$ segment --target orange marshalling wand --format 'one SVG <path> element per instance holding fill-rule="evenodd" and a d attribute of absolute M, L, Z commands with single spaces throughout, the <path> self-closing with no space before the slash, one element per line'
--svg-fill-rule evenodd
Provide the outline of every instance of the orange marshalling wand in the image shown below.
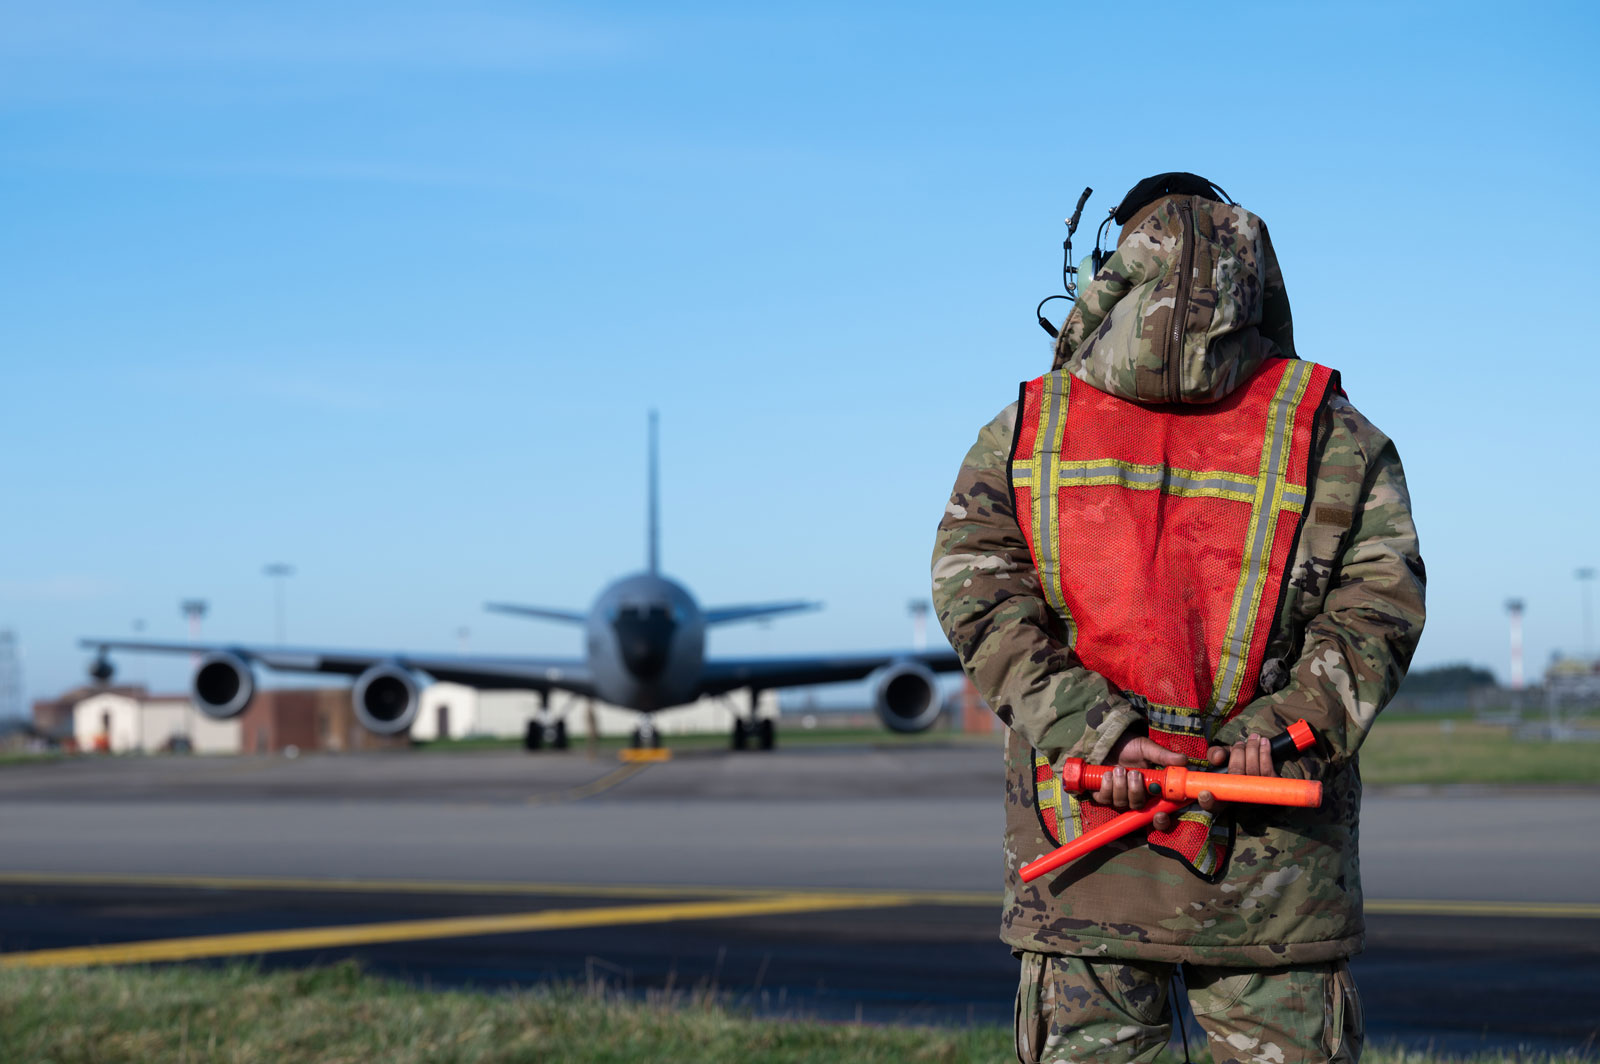
<path fill-rule="evenodd" d="M 1022 867 L 1021 878 L 1027 883 L 1113 840 L 1149 825 L 1156 815 L 1178 811 L 1207 791 L 1218 801 L 1305 807 L 1321 806 L 1322 784 L 1316 781 L 1198 771 L 1177 767 L 1141 770 L 1149 793 L 1160 798 L 1141 809 L 1130 811 Z M 1087 765 L 1080 758 L 1068 759 L 1060 775 L 1063 790 L 1078 792 L 1097 791 L 1113 766 Z M 1316 739 L 1305 720 L 1299 720 L 1271 743 L 1274 757 L 1292 756 L 1310 747 Z"/>

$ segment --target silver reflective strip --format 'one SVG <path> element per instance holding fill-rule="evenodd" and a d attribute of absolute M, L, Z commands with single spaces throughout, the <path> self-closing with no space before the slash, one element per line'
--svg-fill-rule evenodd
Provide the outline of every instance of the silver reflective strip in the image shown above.
<path fill-rule="evenodd" d="M 1152 706 L 1147 713 L 1148 720 L 1167 729 L 1200 734 L 1205 730 L 1206 720 L 1200 716 L 1189 713 L 1156 708 Z"/>
<path fill-rule="evenodd" d="M 1190 477 L 1168 467 L 1140 468 L 1130 464 L 1109 462 L 1075 468 L 1061 474 L 1059 482 L 1064 486 L 1082 485 L 1089 481 L 1110 479 L 1131 487 L 1157 488 L 1166 491 L 1215 491 L 1247 496 L 1253 495 L 1255 479 L 1242 476 Z"/>
<path fill-rule="evenodd" d="M 1253 488 L 1234 479 L 1212 478 L 1189 478 L 1172 474 L 1167 479 L 1167 483 L 1173 487 L 1188 490 L 1213 490 L 1240 493 L 1249 493 Z"/>
<path fill-rule="evenodd" d="M 1285 374 L 1272 401 L 1273 432 L 1264 449 L 1263 466 L 1253 505 L 1253 535 L 1247 547 L 1244 569 L 1234 600 L 1234 623 L 1224 638 L 1219 671 L 1212 695 L 1213 706 L 1224 711 L 1230 710 L 1234 702 L 1234 689 L 1244 666 L 1254 625 L 1255 603 L 1262 580 L 1266 548 L 1276 524 L 1277 511 L 1268 506 L 1276 484 L 1283 478 L 1284 453 L 1288 436 L 1292 429 L 1294 400 L 1308 371 L 1306 362 L 1296 361 Z"/>
<path fill-rule="evenodd" d="M 1063 481 L 1110 478 L 1133 484 L 1145 484 L 1158 487 L 1164 481 L 1161 470 L 1146 470 L 1131 468 L 1119 463 L 1108 464 L 1077 469 L 1063 474 Z"/>

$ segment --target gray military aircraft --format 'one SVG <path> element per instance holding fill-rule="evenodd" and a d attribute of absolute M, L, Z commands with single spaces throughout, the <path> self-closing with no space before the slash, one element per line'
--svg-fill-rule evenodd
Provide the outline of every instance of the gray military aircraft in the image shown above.
<path fill-rule="evenodd" d="M 408 731 L 418 712 L 422 676 L 484 689 L 532 690 L 546 699 L 557 689 L 637 711 L 642 718 L 632 737 L 635 746 L 660 745 L 650 714 L 689 704 L 702 696 L 750 690 L 750 717 L 735 715 L 733 748 L 773 747 L 776 729 L 770 718 L 754 719 L 756 696 L 764 690 L 871 678 L 877 716 L 894 732 L 917 732 L 931 727 L 941 710 L 934 674 L 960 668 L 952 651 L 909 651 L 818 657 L 705 658 L 706 634 L 709 627 L 816 608 L 816 603 L 793 601 L 702 608 L 686 587 L 660 573 L 659 558 L 656 417 L 650 416 L 647 570 L 618 580 L 605 587 L 587 612 L 500 603 L 486 603 L 488 610 L 583 626 L 586 655 L 580 659 L 393 652 L 370 652 L 232 644 L 205 644 L 86 638 L 81 645 L 98 651 L 89 673 L 103 683 L 113 676 L 110 651 L 199 654 L 192 678 L 193 701 L 210 717 L 227 720 L 245 711 L 257 689 L 253 668 L 355 676 L 352 695 L 356 718 L 374 734 L 393 735 Z M 541 715 L 528 724 L 526 746 L 566 746 L 566 722 Z"/>

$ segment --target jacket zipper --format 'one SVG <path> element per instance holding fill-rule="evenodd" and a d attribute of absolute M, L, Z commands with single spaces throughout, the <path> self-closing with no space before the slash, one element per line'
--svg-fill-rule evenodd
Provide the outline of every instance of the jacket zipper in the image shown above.
<path fill-rule="evenodd" d="M 1183 220 L 1177 292 L 1175 298 L 1167 356 L 1168 386 L 1168 402 L 1177 403 L 1180 398 L 1180 376 L 1182 353 L 1182 343 L 1190 297 L 1194 252 L 1194 227 L 1191 203 L 1186 200 L 1178 203 L 1178 210 Z"/>

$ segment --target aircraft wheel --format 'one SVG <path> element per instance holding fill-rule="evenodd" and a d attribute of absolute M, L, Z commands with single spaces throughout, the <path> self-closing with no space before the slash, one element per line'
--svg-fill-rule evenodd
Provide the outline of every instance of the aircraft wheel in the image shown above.
<path fill-rule="evenodd" d="M 662 743 L 662 737 L 659 729 L 651 728 L 648 738 L 648 744 L 650 749 L 657 749 L 661 747 Z"/>
<path fill-rule="evenodd" d="M 645 746 L 642 729 L 637 727 L 631 732 L 630 743 L 630 747 L 634 749 L 639 749 Z"/>
<path fill-rule="evenodd" d="M 776 730 L 775 723 L 769 718 L 763 718 L 757 724 L 756 728 L 759 748 L 768 752 L 774 748 L 776 739 Z"/>
<path fill-rule="evenodd" d="M 552 729 L 553 733 L 551 744 L 554 749 L 565 750 L 569 748 L 569 739 L 565 719 L 556 721 Z"/>
<path fill-rule="evenodd" d="M 529 720 L 526 726 L 524 738 L 524 749 L 530 752 L 536 752 L 542 748 L 544 740 L 544 731 L 543 724 L 537 720 Z"/>
<path fill-rule="evenodd" d="M 750 737 L 750 731 L 745 721 L 741 718 L 736 718 L 733 725 L 731 746 L 734 751 L 742 751 L 747 749 Z"/>

